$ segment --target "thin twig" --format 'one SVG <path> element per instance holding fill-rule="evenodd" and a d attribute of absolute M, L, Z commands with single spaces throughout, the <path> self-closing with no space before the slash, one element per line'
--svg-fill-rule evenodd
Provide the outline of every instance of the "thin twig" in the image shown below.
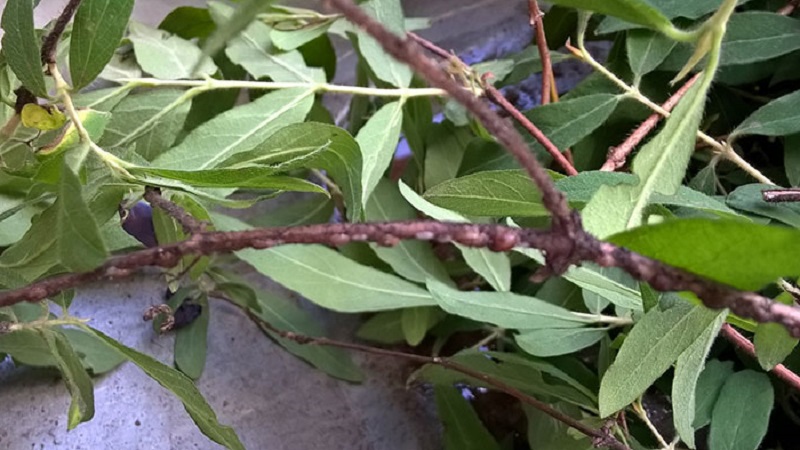
<path fill-rule="evenodd" d="M 487 83 L 484 89 L 488 98 L 508 113 L 532 136 L 536 139 L 564 170 L 567 175 L 573 176 L 578 174 L 578 172 L 563 153 L 547 138 L 541 130 L 537 127 L 523 114 L 506 99 L 499 90 Z"/>
<path fill-rule="evenodd" d="M 445 357 L 429 356 L 402 352 L 336 340 L 323 337 L 313 337 L 279 329 L 263 319 L 248 309 L 243 309 L 249 318 L 267 332 L 302 345 L 310 345 L 334 347 L 376 355 L 402 359 L 422 364 L 430 364 L 440 366 L 447 370 L 454 371 L 478 380 L 531 406 L 575 429 L 593 440 L 597 447 L 607 447 L 617 450 L 631 450 L 615 438 L 610 432 L 591 428 L 578 420 L 559 411 L 547 404 L 498 379 Z M 235 302 L 221 295 L 221 298 L 238 306 Z"/>
<path fill-rule="evenodd" d="M 723 324 L 720 334 L 735 346 L 753 358 L 757 358 L 755 348 L 752 342 L 745 337 L 729 324 Z M 797 391 L 800 392 L 800 376 L 790 370 L 782 364 L 777 364 L 770 372 Z"/>
<path fill-rule="evenodd" d="M 202 232 L 206 227 L 205 223 L 197 219 L 180 206 L 162 196 L 159 189 L 147 186 L 145 189 L 144 198 L 152 207 L 156 207 L 164 211 L 181 225 L 184 231 L 188 235 L 193 235 Z"/>
<path fill-rule="evenodd" d="M 541 102 L 542 106 L 551 102 L 551 92 L 555 90 L 555 80 L 549 51 L 542 19 L 544 15 L 539 8 L 537 0 L 528 0 L 530 20 L 530 25 L 535 28 L 536 37 L 535 39 L 542 63 Z"/>
<path fill-rule="evenodd" d="M 53 28 L 44 39 L 41 51 L 41 59 L 43 64 L 48 65 L 56 63 L 56 53 L 58 41 L 63 33 L 67 25 L 74 15 L 82 0 L 70 0 L 56 20 Z"/>
<path fill-rule="evenodd" d="M 483 89 L 488 99 L 504 110 L 524 128 L 530 135 L 536 139 L 564 170 L 570 177 L 579 173 L 561 151 L 547 138 L 541 130 L 537 127 L 509 101 L 505 97 L 501 92 L 485 80 L 483 80 Z M 456 57 L 435 44 L 413 33 L 408 33 L 408 36 L 415 42 L 439 56 L 445 58 L 453 58 Z"/>
<path fill-rule="evenodd" d="M 789 0 L 786 5 L 780 8 L 777 12 L 777 14 L 787 16 L 793 14 L 796 9 L 800 6 L 800 0 Z"/>
<path fill-rule="evenodd" d="M 633 132 L 621 145 L 612 148 L 609 152 L 607 160 L 603 165 L 600 170 L 605 171 L 613 171 L 621 167 L 625 164 L 627 157 L 633 150 L 650 132 L 656 125 L 663 116 L 658 113 L 653 113 L 643 122 Z M 691 78 L 661 106 L 667 112 L 671 111 L 690 88 L 701 76 L 703 72 L 699 72 Z"/>
<path fill-rule="evenodd" d="M 787 188 L 785 189 L 774 189 L 762 191 L 763 201 L 772 203 L 787 202 L 800 202 L 800 188 Z"/>

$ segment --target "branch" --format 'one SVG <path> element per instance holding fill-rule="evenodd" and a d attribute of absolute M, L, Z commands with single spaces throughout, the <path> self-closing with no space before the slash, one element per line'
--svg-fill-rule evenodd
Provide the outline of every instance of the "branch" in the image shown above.
<path fill-rule="evenodd" d="M 536 36 L 536 42 L 542 64 L 541 104 L 544 105 L 550 103 L 551 97 L 551 91 L 556 91 L 555 86 L 555 80 L 553 70 L 542 19 L 544 15 L 539 8 L 537 0 L 528 0 L 530 20 L 530 25 L 535 28 Z"/>
<path fill-rule="evenodd" d="M 656 125 L 663 116 L 656 112 L 651 115 L 619 146 L 612 148 L 609 152 L 607 160 L 600 169 L 602 171 L 613 171 L 623 166 L 627 157 L 633 150 L 649 133 Z M 699 72 L 691 78 L 661 106 L 664 111 L 670 112 L 691 87 L 701 76 L 703 72 Z"/>
<path fill-rule="evenodd" d="M 762 197 L 765 202 L 773 203 L 786 202 L 800 202 L 800 188 L 788 188 L 786 189 L 774 189 L 762 191 Z"/>
<path fill-rule="evenodd" d="M 422 364 L 438 365 L 448 370 L 458 372 L 481 381 L 497 390 L 505 393 L 539 410 L 591 438 L 595 447 L 607 447 L 617 450 L 631 450 L 622 443 L 607 429 L 594 429 L 539 400 L 500 380 L 445 357 L 427 356 L 402 352 L 335 340 L 324 337 L 313 337 L 279 329 L 252 312 L 248 309 L 243 309 L 250 319 L 254 321 L 262 330 L 302 345 L 329 346 L 376 355 L 397 358 Z M 237 303 L 215 292 L 214 295 L 240 307 Z"/>
<path fill-rule="evenodd" d="M 58 41 L 63 33 L 67 25 L 74 15 L 82 0 L 70 0 L 64 8 L 54 24 L 53 28 L 50 32 L 44 39 L 41 51 L 41 59 L 43 64 L 48 66 L 56 63 L 56 53 Z"/>
<path fill-rule="evenodd" d="M 156 207 L 161 209 L 180 224 L 187 235 L 193 235 L 202 232 L 206 227 L 205 223 L 198 220 L 180 206 L 162 196 L 159 189 L 147 186 L 145 190 L 144 198 L 152 207 Z"/>
<path fill-rule="evenodd" d="M 637 279 L 646 282 L 659 291 L 690 291 L 702 300 L 705 306 L 714 309 L 728 308 L 737 315 L 761 322 L 775 322 L 784 325 L 792 336 L 800 338 L 800 308 L 783 304 L 751 292 L 742 292 L 722 284 L 605 242 L 599 241 L 586 233 L 568 234 L 559 229 L 545 231 L 490 224 L 474 224 L 421 221 L 323 224 L 289 227 L 264 228 L 233 232 L 200 232 L 181 242 L 137 251 L 108 259 L 103 265 L 89 272 L 59 275 L 39 281 L 18 289 L 0 292 L 0 308 L 25 301 L 37 302 L 57 294 L 61 291 L 99 280 L 127 277 L 146 266 L 175 267 L 185 255 L 205 255 L 233 252 L 247 248 L 262 249 L 288 244 L 322 244 L 338 246 L 354 242 L 373 242 L 383 246 L 394 246 L 401 240 L 413 239 L 446 243 L 452 242 L 475 248 L 487 248 L 494 251 L 508 251 L 514 248 L 536 248 L 542 250 L 548 259 L 563 263 L 567 261 L 591 261 L 603 267 L 619 267 Z"/>
<path fill-rule="evenodd" d="M 751 342 L 729 324 L 723 324 L 721 334 L 730 342 L 735 346 L 753 358 L 757 358 L 755 348 L 752 342 Z M 783 381 L 788 385 L 800 393 L 800 377 L 782 364 L 777 364 L 770 372 Z"/>
<path fill-rule="evenodd" d="M 780 8 L 777 12 L 777 14 L 788 16 L 794 13 L 795 9 L 797 9 L 800 4 L 800 0 L 789 0 L 786 5 Z"/>

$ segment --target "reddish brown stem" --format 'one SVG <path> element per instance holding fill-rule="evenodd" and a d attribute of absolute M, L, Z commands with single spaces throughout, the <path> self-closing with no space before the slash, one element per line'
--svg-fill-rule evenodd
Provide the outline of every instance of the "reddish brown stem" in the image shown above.
<path fill-rule="evenodd" d="M 530 25 L 534 27 L 536 36 L 535 39 L 542 63 L 541 102 L 542 106 L 551 102 L 551 92 L 555 90 L 555 82 L 549 50 L 547 44 L 546 36 L 542 19 L 544 15 L 539 8 L 537 0 L 528 0 L 529 7 Z"/>
<path fill-rule="evenodd" d="M 753 343 L 735 329 L 730 324 L 724 324 L 721 330 L 721 334 L 730 342 L 753 358 L 757 358 L 755 348 Z M 777 364 L 770 372 L 783 381 L 788 385 L 800 393 L 800 376 L 799 376 L 781 364 Z"/>
<path fill-rule="evenodd" d="M 152 206 L 163 210 L 180 224 L 187 235 L 195 234 L 201 232 L 205 229 L 205 223 L 198 220 L 178 205 L 162 196 L 160 192 L 157 188 L 147 187 L 145 189 L 144 199 Z"/>
<path fill-rule="evenodd" d="M 562 152 L 545 136 L 543 132 L 502 95 L 502 93 L 486 81 L 483 87 L 488 99 L 507 112 L 533 137 L 537 140 L 563 169 L 570 176 L 577 175 L 577 171 L 572 164 Z M 408 33 L 409 37 L 426 49 L 444 58 L 450 58 L 455 57 L 443 49 L 413 33 Z"/>
<path fill-rule="evenodd" d="M 41 50 L 41 60 L 44 65 L 54 64 L 56 61 L 56 53 L 58 41 L 81 3 L 81 0 L 70 0 L 64 8 L 54 24 L 52 30 L 48 33 L 44 39 Z"/>
<path fill-rule="evenodd" d="M 613 171 L 621 167 L 625 164 L 627 157 L 633 150 L 652 130 L 661 119 L 663 117 L 658 113 L 653 113 L 633 131 L 629 137 L 620 145 L 610 150 L 606 161 L 603 165 L 600 170 L 605 171 Z M 697 73 L 675 92 L 661 107 L 668 112 L 672 110 L 691 87 L 703 73 Z"/>
<path fill-rule="evenodd" d="M 279 329 L 249 310 L 245 310 L 248 316 L 266 332 L 284 339 L 290 340 L 302 345 L 313 345 L 335 347 L 369 354 L 402 359 L 422 364 L 438 365 L 448 370 L 454 371 L 475 379 L 479 380 L 487 385 L 539 410 L 559 421 L 577 430 L 591 439 L 596 447 L 606 447 L 616 450 L 631 450 L 615 437 L 609 429 L 595 429 L 553 408 L 547 404 L 498 379 L 464 365 L 445 357 L 428 356 L 408 353 L 330 339 L 325 337 L 313 337 Z M 239 306 L 239 305 L 223 296 L 219 296 L 225 300 Z"/>

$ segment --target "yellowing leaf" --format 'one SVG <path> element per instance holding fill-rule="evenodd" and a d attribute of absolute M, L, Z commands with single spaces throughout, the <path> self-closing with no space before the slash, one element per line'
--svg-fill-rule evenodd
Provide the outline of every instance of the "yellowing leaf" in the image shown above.
<path fill-rule="evenodd" d="M 44 131 L 57 129 L 64 125 L 66 121 L 66 117 L 61 111 L 54 107 L 46 107 L 33 103 L 29 103 L 23 106 L 21 114 L 22 124 L 29 128 L 33 128 Z"/>

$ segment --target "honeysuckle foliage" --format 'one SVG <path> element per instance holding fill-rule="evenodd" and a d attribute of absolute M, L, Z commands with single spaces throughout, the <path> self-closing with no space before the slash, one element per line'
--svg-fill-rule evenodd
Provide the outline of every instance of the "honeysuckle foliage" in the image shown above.
<path fill-rule="evenodd" d="M 131 20 L 134 0 L 83 0 L 58 41 L 55 67 L 42 66 L 42 37 L 53 28 L 34 28 L 35 0 L 7 0 L 3 10 L 0 64 L 0 288 L 10 291 L 58 274 L 92 271 L 108 259 L 143 247 L 122 229 L 121 218 L 136 215 L 147 186 L 153 188 L 216 231 L 348 221 L 436 220 L 541 227 L 549 220 L 540 192 L 484 129 L 439 89 L 428 88 L 368 34 L 333 12 L 308 10 L 254 0 L 176 8 L 156 27 Z M 538 250 L 520 248 L 508 253 L 420 241 L 405 241 L 390 247 L 355 242 L 343 246 L 291 245 L 186 259 L 165 273 L 173 311 L 186 302 L 199 306 L 199 318 L 176 332 L 174 368 L 125 346 L 69 314 L 73 290 L 39 303 L 0 307 L 0 352 L 19 364 L 58 368 L 72 397 L 67 423 L 70 430 L 94 416 L 92 378 L 129 360 L 176 395 L 205 436 L 228 448 L 244 448 L 234 428 L 221 424 L 192 382 L 203 375 L 211 303 L 223 297 L 262 323 L 299 335 L 320 336 L 324 330 L 289 298 L 253 286 L 236 275 L 236 264 L 245 264 L 323 308 L 346 313 L 371 313 L 357 334 L 360 340 L 438 352 L 455 336 L 468 336 L 470 344 L 451 359 L 551 405 L 554 409 L 594 428 L 627 410 L 630 428 L 609 421 L 610 432 L 632 448 L 651 448 L 673 437 L 638 425 L 648 421 L 642 398 L 657 391 L 670 397 L 676 439 L 689 448 L 756 450 L 769 430 L 767 420 L 787 388 L 769 379 L 772 368 L 800 369 L 797 341 L 777 324 L 761 324 L 704 306 L 688 293 L 658 293 L 621 270 L 587 263 L 540 283 L 529 277 L 545 260 Z M 800 273 L 800 209 L 791 203 L 765 203 L 761 190 L 800 183 L 800 109 L 797 104 L 800 20 L 776 12 L 786 2 L 759 0 L 552 0 L 543 22 L 555 62 L 577 59 L 595 72 L 556 101 L 524 112 L 561 151 L 569 148 L 578 176 L 564 177 L 554 165 L 551 177 L 594 235 L 703 276 L 789 304 L 796 302 L 792 287 Z M 429 364 L 411 377 L 433 385 L 448 448 L 501 448 L 504 437 L 488 431 L 455 383 L 483 386 L 484 381 Z M 278 344 L 319 370 L 343 381 L 358 382 L 366 376 L 342 349 L 298 343 L 264 328 Z M 512 85 L 542 69 L 542 60 L 533 43 L 520 53 L 484 63 L 457 75 L 474 91 L 480 75 L 491 70 L 495 87 Z M 527 405 L 529 448 L 587 449 L 593 442 Z M 668 116 L 629 157 L 629 168 L 618 173 L 599 171 L 609 150 L 655 111 Z M 368 0 L 360 6 L 398 35 L 428 24 L 404 15 L 399 0 Z M 354 86 L 333 84 L 337 60 L 333 36 L 349 39 L 358 57 Z M 741 359 L 716 338 L 727 321 L 753 338 L 757 360 Z M 189 237 L 175 218 L 155 208 L 151 213 L 156 242 L 162 246 Z M 288 195 L 295 199 L 268 215 L 226 215 L 221 207 L 246 208 Z M 659 107 L 693 72 L 703 71 L 670 114 Z M 598 63 L 583 46 L 587 39 L 608 41 L 609 59 Z M 325 93 L 350 95 L 349 115 L 330 109 Z M 551 158 L 532 137 L 530 148 L 545 165 Z M 411 150 L 406 162 L 396 155 L 401 138 Z M 707 444 L 695 432 L 708 426 Z M 443 110 L 443 123 L 432 121 Z"/>

